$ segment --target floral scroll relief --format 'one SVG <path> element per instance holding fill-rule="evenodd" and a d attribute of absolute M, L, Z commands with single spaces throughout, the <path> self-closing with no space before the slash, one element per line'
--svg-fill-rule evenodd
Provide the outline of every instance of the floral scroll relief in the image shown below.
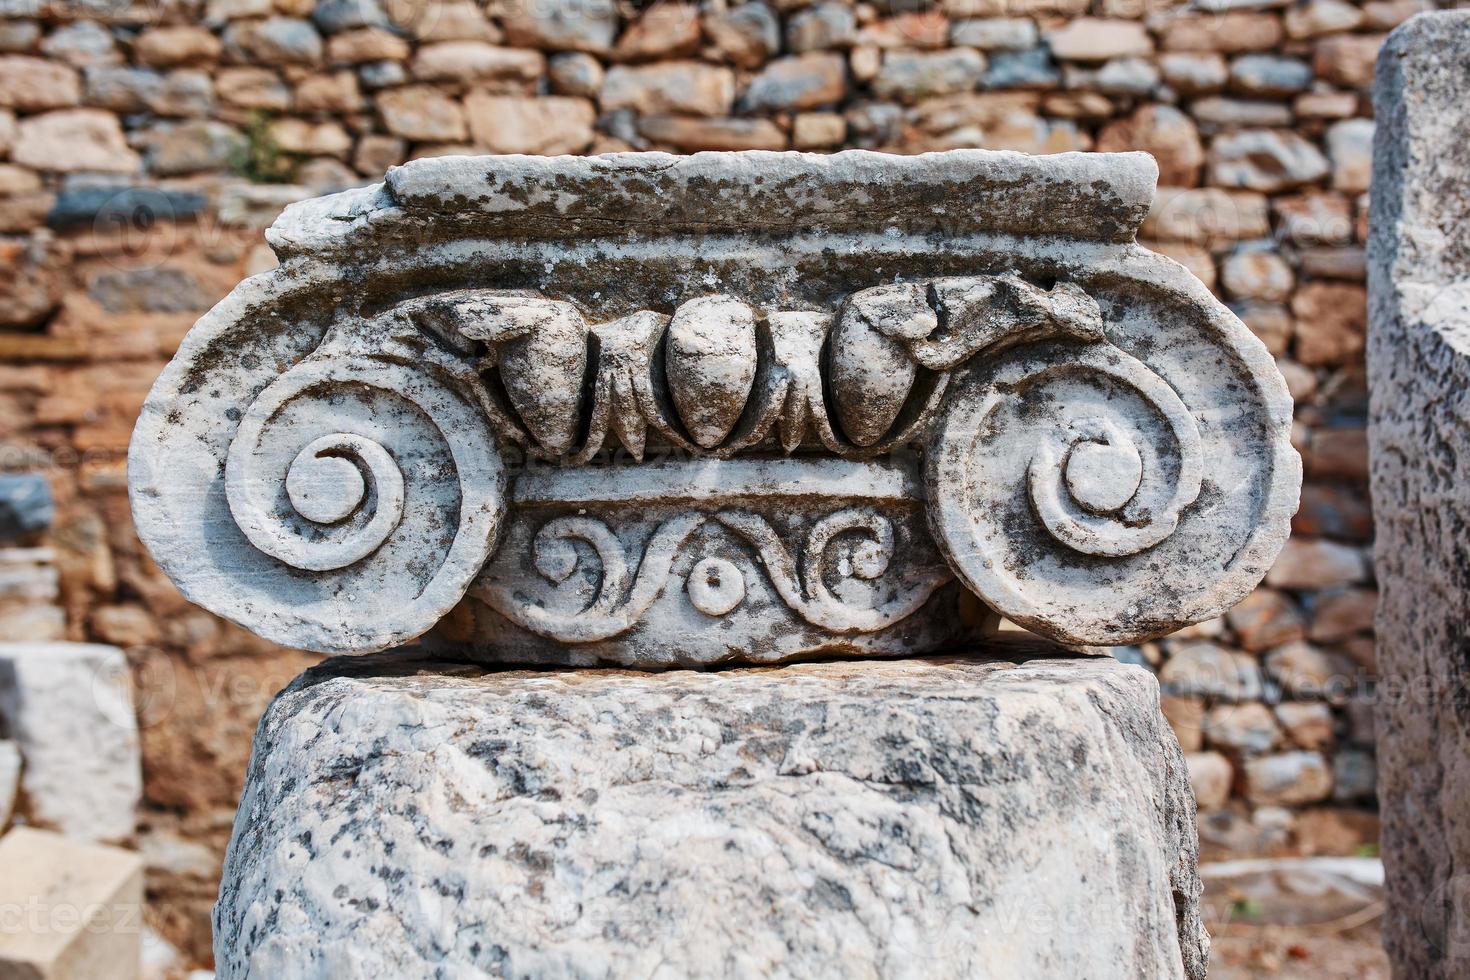
<path fill-rule="evenodd" d="M 1032 629 L 1069 638 L 1097 636 L 1092 642 L 1123 642 L 1147 629 L 1155 610 L 1174 602 L 1169 570 L 1173 561 L 1209 561 L 1236 548 L 1226 536 L 1196 537 L 1193 544 L 1171 541 L 1185 512 L 1202 496 L 1205 452 L 1198 423 L 1175 391 L 1144 363 L 1114 348 L 1099 345 L 1069 352 L 1028 347 L 977 368 L 964 379 L 937 424 L 926 458 L 930 524 L 960 577 L 998 611 Z M 1045 531 L 1045 536 L 1016 533 L 1027 524 Z M 1104 617 L 1083 609 L 1109 611 Z"/>
<path fill-rule="evenodd" d="M 172 380 L 175 403 L 201 419 L 224 419 L 186 493 L 166 479 L 142 479 L 146 531 L 162 541 L 175 512 L 209 529 L 233 525 L 238 535 L 214 534 L 209 553 L 173 549 L 168 571 L 186 593 L 207 590 L 217 611 L 271 638 L 329 652 L 380 648 L 419 635 L 469 592 L 527 633 L 569 645 L 625 637 L 662 596 L 677 567 L 691 609 L 717 621 L 772 595 L 818 633 L 869 640 L 907 619 L 953 576 L 994 610 L 1029 628 L 1072 642 L 1124 644 L 1215 615 L 1257 581 L 1268 547 L 1241 542 L 1267 512 L 1281 526 L 1295 458 L 1278 444 L 1280 401 L 1241 351 L 1223 312 L 1202 314 L 1176 298 L 1128 308 L 1142 293 L 1033 282 L 1008 274 L 897 282 L 856 290 L 829 309 L 763 309 L 732 295 L 693 297 L 664 312 L 642 310 L 592 324 L 577 303 L 537 295 L 477 289 L 443 291 L 392 303 L 366 316 L 328 318 L 317 341 L 277 360 L 279 373 L 210 361 L 198 376 L 241 380 L 203 385 Z M 613 496 L 580 508 L 555 495 L 534 503 L 550 519 L 532 536 L 518 495 L 536 468 L 605 481 L 609 449 L 633 457 L 653 533 L 636 556 L 605 520 L 629 502 Z M 758 505 L 722 477 L 696 498 L 674 499 L 646 455 L 678 449 L 667 465 L 691 475 L 705 466 L 781 461 L 800 473 Z M 888 499 L 927 510 L 926 564 L 889 588 L 895 531 L 873 488 L 888 461 L 925 474 Z M 793 549 L 775 531 L 826 464 L 848 467 L 833 513 L 810 526 Z M 530 575 L 512 575 L 516 588 L 485 572 L 508 525 L 530 551 Z M 689 541 L 711 524 L 741 539 L 760 559 L 756 567 L 720 554 L 688 555 Z M 577 575 L 598 583 L 581 609 L 555 609 L 527 594 Z M 137 460 L 173 445 L 162 409 Z M 1149 364 L 1121 349 L 1130 320 L 1148 325 L 1124 345 L 1148 357 Z M 508 476 L 502 459 L 515 446 L 528 461 Z M 600 567 L 577 567 L 589 547 Z"/>
<path fill-rule="evenodd" d="M 591 325 L 571 303 L 530 295 L 468 290 L 415 299 L 391 315 L 486 346 L 481 368 L 505 397 L 491 417 L 500 438 L 537 456 L 582 464 L 615 441 L 641 460 L 652 432 L 663 444 L 695 455 L 725 458 L 768 444 L 789 453 L 806 446 L 849 458 L 873 458 L 917 439 L 938 411 L 952 372 L 977 354 L 1048 337 L 1098 343 L 1103 337 L 1099 307 L 1083 290 L 1064 282 L 1046 290 L 1009 274 L 873 286 L 850 295 L 835 314 L 811 310 L 758 310 L 734 296 L 704 296 L 682 303 L 669 315 L 646 311 Z M 590 368 L 594 378 L 589 392 L 584 382 Z"/>
<path fill-rule="evenodd" d="M 411 365 L 387 356 L 363 356 L 342 348 L 326 347 L 283 374 L 259 394 L 242 415 L 224 466 L 224 494 L 230 516 L 253 548 L 239 557 L 240 593 L 250 599 L 268 636 L 274 624 L 316 637 L 320 648 L 335 650 L 418 634 L 435 622 L 462 594 L 463 585 L 488 560 L 505 503 L 505 478 L 500 456 L 487 437 L 478 380 L 453 359 L 422 356 Z"/>
<path fill-rule="evenodd" d="M 622 543 L 606 522 L 585 516 L 562 516 L 545 523 L 534 536 L 531 557 L 537 572 L 551 583 L 566 582 L 580 561 L 572 541 L 581 540 L 593 550 L 600 565 L 601 581 L 592 603 L 577 611 L 555 611 L 528 599 L 512 586 L 492 581 L 478 583 L 470 592 L 514 623 L 537 634 L 566 643 L 581 643 L 612 638 L 634 627 L 664 591 L 680 551 L 700 527 L 712 520 L 753 545 L 773 588 L 789 608 L 810 623 L 836 634 L 871 632 L 887 628 L 916 612 L 951 575 L 932 571 L 904 584 L 897 594 L 873 607 L 856 606 L 840 599 L 827 585 L 828 575 L 876 580 L 886 572 L 894 556 L 894 531 L 890 519 L 870 508 L 842 508 L 818 520 L 806 533 L 798 560 L 793 557 L 769 522 L 752 511 L 685 512 L 660 523 L 644 547 L 635 573 Z M 685 582 L 691 604 L 708 616 L 723 616 L 738 606 L 746 593 L 744 574 L 732 561 L 709 555 L 694 564 Z M 839 535 L 861 535 L 851 548 L 835 548 Z"/>

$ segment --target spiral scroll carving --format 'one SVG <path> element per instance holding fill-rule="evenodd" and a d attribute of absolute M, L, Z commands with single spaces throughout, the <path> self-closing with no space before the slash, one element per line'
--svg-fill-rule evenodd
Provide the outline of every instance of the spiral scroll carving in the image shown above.
<path fill-rule="evenodd" d="M 624 546 L 606 523 L 589 517 L 565 516 L 548 521 L 535 535 L 531 557 L 538 574 L 557 585 L 568 580 L 578 568 L 579 558 L 573 542 L 580 539 L 594 551 L 600 571 L 593 600 L 580 610 L 565 612 L 521 600 L 511 588 L 495 585 L 480 585 L 473 591 L 512 621 L 533 632 L 569 643 L 590 642 L 615 636 L 632 627 L 662 593 L 678 551 L 704 520 L 703 515 L 688 513 L 663 522 L 648 542 L 635 576 L 631 572 Z"/>
<path fill-rule="evenodd" d="M 737 510 L 719 513 L 718 521 L 755 544 L 770 580 L 785 603 L 808 621 L 836 633 L 867 632 L 883 629 L 914 613 L 949 576 L 931 576 L 910 584 L 889 599 L 870 607 L 857 606 L 838 597 L 826 582 L 829 569 L 839 578 L 874 580 L 884 575 L 894 555 L 893 524 L 881 514 L 867 508 L 848 508 L 823 517 L 808 531 L 802 551 L 799 576 L 795 561 L 768 522 L 756 515 Z M 836 547 L 839 535 L 861 535 L 845 548 Z"/>
<path fill-rule="evenodd" d="M 403 518 L 405 480 L 394 459 L 380 443 L 351 433 L 332 433 L 313 440 L 292 459 L 284 473 L 264 472 L 271 457 L 259 451 L 263 425 L 256 423 L 235 440 L 243 451 L 232 452 L 226 478 L 227 499 L 236 522 L 257 549 L 293 567 L 313 571 L 327 571 L 346 567 L 368 556 L 385 542 Z M 283 485 L 293 508 L 288 514 L 275 507 L 273 498 Z"/>
<path fill-rule="evenodd" d="M 953 565 L 972 588 L 999 611 L 1026 626 L 1073 642 L 1118 642 L 1147 635 L 1177 599 L 1164 575 L 1165 551 L 1203 487 L 1204 450 L 1197 421 L 1170 385 L 1140 360 L 1103 344 L 1070 351 L 1042 345 L 1002 358 L 973 372 L 965 381 L 965 397 L 953 398 L 931 444 L 928 474 L 932 524 Z"/>
<path fill-rule="evenodd" d="M 238 579 L 233 595 L 250 599 L 251 627 L 270 636 L 272 628 L 291 628 L 294 644 L 325 651 L 361 651 L 404 641 L 428 628 L 457 600 L 489 554 L 504 500 L 502 467 L 474 398 L 426 364 L 412 367 L 385 359 L 338 355 L 309 358 L 266 387 L 244 412 L 228 451 L 223 489 L 230 515 L 255 552 L 239 556 L 231 570 Z"/>
<path fill-rule="evenodd" d="M 1135 554 L 1164 541 L 1176 528 L 1181 511 L 1199 496 L 1202 474 L 1201 446 L 1197 427 L 1175 392 L 1141 363 L 1125 356 L 1113 363 L 1102 357 L 1085 358 L 1079 365 L 1056 366 L 1051 372 L 1086 370 L 1111 378 L 1141 394 L 1168 429 L 1177 458 L 1177 470 L 1170 479 L 1152 439 L 1135 436 L 1123 421 L 1096 416 L 1073 419 L 1044 436 L 1028 468 L 1028 493 L 1042 524 L 1055 539 L 1076 551 L 1090 555 L 1117 557 Z"/>

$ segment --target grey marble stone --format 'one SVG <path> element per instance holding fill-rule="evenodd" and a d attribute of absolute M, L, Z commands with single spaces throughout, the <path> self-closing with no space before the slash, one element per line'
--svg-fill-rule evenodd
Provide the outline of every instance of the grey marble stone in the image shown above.
<path fill-rule="evenodd" d="M 133 837 L 142 783 L 139 738 L 131 696 L 130 674 L 121 650 L 107 645 L 73 643 L 0 643 L 0 725 L 20 750 L 23 812 L 30 824 L 58 831 L 76 840 L 123 842 Z"/>
<path fill-rule="evenodd" d="M 1208 945 L 1200 917 L 1193 802 L 1184 760 L 1159 711 L 1157 684 L 1146 670 L 1103 658 L 833 662 L 712 672 L 494 671 L 383 655 L 331 661 L 302 677 L 274 701 L 259 728 L 215 914 L 215 954 L 221 979 L 719 976 L 825 977 L 1204 978 Z"/>
<path fill-rule="evenodd" d="M 1420 978 L 1464 977 L 1470 970 L 1470 845 L 1463 828 L 1470 807 L 1470 716 L 1465 709 L 1470 682 L 1470 565 L 1470 427 L 1470 233 L 1470 70 L 1470 11 L 1422 14 L 1392 33 L 1380 54 L 1374 90 L 1376 124 L 1368 259 L 1369 312 L 1370 454 L 1376 540 L 1374 551 L 1380 594 L 1376 628 L 1379 686 L 1377 719 L 1379 797 L 1383 816 L 1382 842 L 1389 906 L 1383 936 L 1397 975 Z"/>
<path fill-rule="evenodd" d="M 655 666 L 778 661 L 816 654 L 903 656 L 974 644 L 1002 617 L 1074 645 L 1133 643 L 1217 616 L 1257 585 L 1284 542 L 1300 483 L 1288 392 L 1265 346 L 1181 266 L 1136 244 L 1158 173 L 1148 155 L 959 151 L 903 157 L 855 151 L 826 156 L 792 153 L 619 154 L 596 158 L 454 157 L 412 161 L 376 185 L 290 206 L 266 234 L 282 264 L 243 283 L 195 326 L 145 404 L 129 456 L 136 526 L 160 566 L 191 599 L 278 642 L 324 651 L 382 650 L 434 630 L 430 642 L 485 661 Z"/>

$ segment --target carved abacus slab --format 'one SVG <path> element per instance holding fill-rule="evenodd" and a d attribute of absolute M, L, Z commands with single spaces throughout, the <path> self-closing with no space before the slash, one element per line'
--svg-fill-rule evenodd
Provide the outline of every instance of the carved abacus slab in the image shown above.
<path fill-rule="evenodd" d="M 1283 544 L 1301 480 L 1286 389 L 1263 345 L 1184 268 L 1135 244 L 1157 172 L 1145 154 L 1048 156 L 956 151 L 908 158 L 871 154 L 629 154 L 598 158 L 446 157 L 396 167 L 383 184 L 290 207 L 268 234 L 282 265 L 243 283 L 195 326 L 150 395 L 131 445 L 130 476 L 136 524 L 159 564 L 191 599 L 278 642 L 329 652 L 378 650 L 420 636 L 486 660 L 654 665 L 777 660 L 818 653 L 916 654 L 975 642 L 1002 617 L 1072 644 L 1130 643 L 1218 615 L 1257 584 Z"/>

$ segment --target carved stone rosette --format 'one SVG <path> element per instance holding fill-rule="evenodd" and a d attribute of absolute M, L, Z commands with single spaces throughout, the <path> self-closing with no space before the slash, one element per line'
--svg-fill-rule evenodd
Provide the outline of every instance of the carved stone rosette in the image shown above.
<path fill-rule="evenodd" d="M 1285 386 L 1263 345 L 1187 271 L 1133 241 L 1151 199 L 1156 168 L 1145 154 L 1048 156 L 957 151 L 913 157 L 750 153 L 427 159 L 390 171 L 384 184 L 290 207 L 267 235 L 282 265 L 243 283 L 194 327 L 147 400 L 130 452 L 130 479 L 137 527 L 160 565 L 190 599 L 275 641 L 330 653 L 378 650 L 424 634 L 480 659 L 649 666 L 780 659 L 825 652 L 904 656 L 965 644 L 985 635 L 999 617 L 1077 645 L 1134 642 L 1218 615 L 1257 584 L 1283 544 L 1301 480 Z"/>

